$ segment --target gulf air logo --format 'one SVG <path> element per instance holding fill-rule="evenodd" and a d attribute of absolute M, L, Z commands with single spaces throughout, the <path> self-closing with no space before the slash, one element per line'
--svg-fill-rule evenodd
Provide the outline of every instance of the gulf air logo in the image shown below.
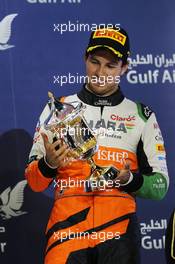
<path fill-rule="evenodd" d="M 13 189 L 10 186 L 3 191 L 0 195 L 0 199 L 1 203 L 0 208 L 0 218 L 4 219 L 2 220 L 11 219 L 9 218 L 20 216 L 27 213 L 27 212 L 20 210 L 21 209 L 24 202 L 24 188 L 26 187 L 27 183 L 26 179 L 22 181 L 18 182 Z"/>
<path fill-rule="evenodd" d="M 115 30 L 111 29 L 100 29 L 98 30 L 94 33 L 93 38 L 106 38 L 111 39 L 118 42 L 124 46 L 124 45 L 126 41 L 126 36 L 119 32 Z"/>
<path fill-rule="evenodd" d="M 11 29 L 12 23 L 14 19 L 18 14 L 12 14 L 8 15 L 1 20 L 0 25 L 0 50 L 4 50 L 14 47 L 14 45 L 12 45 L 8 44 L 8 42 L 11 36 Z"/>

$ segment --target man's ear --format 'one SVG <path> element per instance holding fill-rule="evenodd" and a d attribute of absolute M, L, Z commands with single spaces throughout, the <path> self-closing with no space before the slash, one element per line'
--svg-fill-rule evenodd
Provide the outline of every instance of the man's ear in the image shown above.
<path fill-rule="evenodd" d="M 86 63 L 87 58 L 86 53 L 84 56 L 84 60 Z"/>
<path fill-rule="evenodd" d="M 126 64 L 122 66 L 121 76 L 126 73 L 128 69 L 129 63 Z"/>
<path fill-rule="evenodd" d="M 84 56 L 84 61 L 86 62 L 88 58 L 88 54 L 85 53 Z"/>

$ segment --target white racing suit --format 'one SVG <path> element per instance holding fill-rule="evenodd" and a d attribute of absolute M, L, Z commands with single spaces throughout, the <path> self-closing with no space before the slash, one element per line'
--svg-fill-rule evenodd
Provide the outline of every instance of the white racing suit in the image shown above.
<path fill-rule="evenodd" d="M 167 191 L 169 183 L 166 162 L 166 157 L 162 135 L 158 124 L 155 115 L 149 107 L 140 103 L 136 103 L 124 97 L 120 89 L 112 95 L 107 97 L 100 97 L 93 94 L 84 87 L 79 93 L 62 98 L 61 100 L 68 103 L 77 101 L 81 101 L 86 107 L 84 114 L 86 121 L 95 133 L 103 129 L 102 135 L 98 137 L 98 150 L 93 159 L 96 164 L 100 166 L 114 166 L 119 169 L 123 169 L 125 164 L 129 163 L 133 178 L 131 182 L 119 188 L 111 188 L 110 191 L 102 190 L 86 193 L 82 186 L 67 187 L 64 191 L 60 190 L 59 185 L 55 186 L 55 200 L 46 231 L 47 243 L 45 260 L 45 264 L 58 264 L 91 263 L 110 264 L 117 263 L 118 259 L 124 261 L 118 263 L 129 264 L 134 264 L 139 263 L 138 250 L 139 239 L 136 233 L 138 233 L 137 226 L 135 219 L 136 205 L 135 196 L 150 199 L 159 200 L 163 198 Z M 26 177 L 31 188 L 35 191 L 42 191 L 46 189 L 53 180 L 85 179 L 90 175 L 91 169 L 87 161 L 76 161 L 69 165 L 60 169 L 53 169 L 48 167 L 44 160 L 45 151 L 42 138 L 37 128 L 34 138 L 34 143 L 30 154 L 29 161 L 26 171 Z M 47 104 L 39 119 L 39 125 L 47 118 L 50 112 L 50 106 Z M 53 136 L 51 132 L 46 131 L 49 141 L 53 143 Z M 99 236 L 102 232 L 106 235 L 103 242 Z M 66 235 L 71 232 L 75 234 L 74 239 Z M 82 231 L 84 235 L 83 239 L 79 239 Z M 60 233 L 64 232 L 65 236 L 63 240 Z M 96 233 L 96 238 L 91 237 Z M 120 239 L 115 238 L 120 234 Z M 106 237 L 110 232 L 110 238 Z"/>

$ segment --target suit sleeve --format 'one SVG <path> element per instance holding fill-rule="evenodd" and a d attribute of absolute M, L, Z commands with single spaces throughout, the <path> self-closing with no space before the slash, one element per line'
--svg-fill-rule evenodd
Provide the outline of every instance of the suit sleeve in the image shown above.
<path fill-rule="evenodd" d="M 138 145 L 137 152 L 139 171 L 143 178 L 143 182 L 141 186 L 135 193 L 139 197 L 150 199 L 159 200 L 163 199 L 168 189 L 169 184 L 169 180 L 166 159 L 166 155 L 164 147 L 164 143 L 162 135 L 154 113 L 150 109 L 150 113 L 148 110 L 148 115 L 144 118 L 144 122 L 145 122 L 141 137 Z"/>
<path fill-rule="evenodd" d="M 50 184 L 57 173 L 57 169 L 50 168 L 46 163 L 44 158 L 45 154 L 45 149 L 42 137 L 40 133 L 41 131 L 40 126 L 49 115 L 50 113 L 50 108 L 48 104 L 47 104 L 39 118 L 39 120 L 37 124 L 35 134 L 34 133 L 33 145 L 29 155 L 29 159 L 25 172 L 25 176 L 27 180 L 29 185 L 33 191 L 40 192 L 45 190 L 49 185 Z M 46 134 L 49 140 L 49 142 L 53 142 L 52 133 L 43 129 L 42 128 L 42 132 Z"/>

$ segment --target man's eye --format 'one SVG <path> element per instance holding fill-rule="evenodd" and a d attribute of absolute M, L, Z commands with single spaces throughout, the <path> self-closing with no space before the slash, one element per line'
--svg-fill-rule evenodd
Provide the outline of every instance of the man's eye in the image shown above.
<path fill-rule="evenodd" d="M 108 68 L 116 68 L 118 66 L 116 65 L 108 65 Z"/>
<path fill-rule="evenodd" d="M 99 64 L 97 63 L 99 62 L 93 59 L 89 60 L 91 61 L 91 63 L 95 64 Z"/>

